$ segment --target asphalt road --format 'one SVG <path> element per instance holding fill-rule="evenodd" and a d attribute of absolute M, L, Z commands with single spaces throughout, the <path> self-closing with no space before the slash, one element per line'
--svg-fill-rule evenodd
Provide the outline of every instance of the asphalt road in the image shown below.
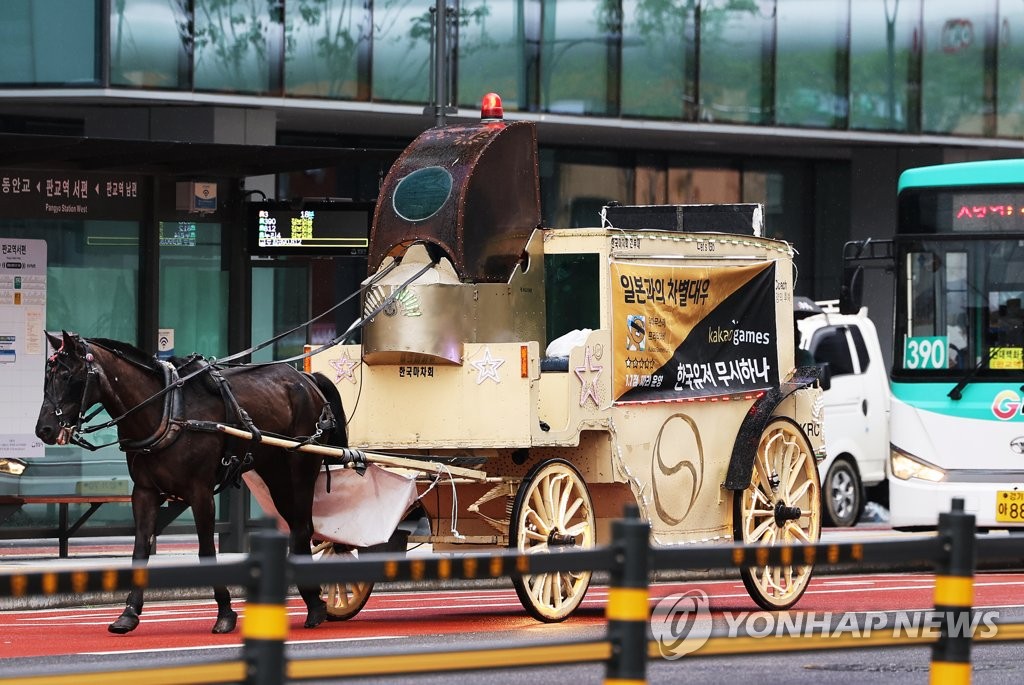
<path fill-rule="evenodd" d="M 875 573 L 863 575 L 817 575 L 787 620 L 807 621 L 853 649 L 791 652 L 793 641 L 769 632 L 754 641 L 754 654 L 705 657 L 700 649 L 676 659 L 653 658 L 647 662 L 649 683 L 734 683 L 751 679 L 759 685 L 774 683 L 928 683 L 932 652 L 928 645 L 879 648 L 865 639 L 862 647 L 856 634 L 893 632 L 901 620 L 905 634 L 914 620 L 933 607 L 934 576 L 924 573 Z M 325 624 L 311 631 L 301 627 L 306 612 L 297 597 L 289 601 L 290 629 L 285 653 L 289 659 L 322 659 L 413 651 L 432 654 L 461 649 L 505 647 L 516 644 L 543 646 L 580 640 L 601 641 L 607 633 L 604 612 L 608 589 L 595 583 L 578 613 L 562 624 L 541 624 L 528 617 L 509 584 L 493 582 L 463 590 L 439 588 L 417 589 L 379 583 L 363 611 L 351 621 Z M 11 608 L 0 612 L 0 682 L 20 676 L 182 666 L 243 659 L 241 629 L 229 635 L 211 635 L 216 609 L 208 594 L 198 590 L 169 601 L 148 601 L 138 630 L 123 636 L 110 635 L 105 626 L 119 614 L 124 602 L 109 596 L 44 608 Z M 694 619 L 712 635 L 765 633 L 766 621 L 738 579 L 688 579 L 651 585 L 651 609 L 656 616 L 660 604 L 698 590 L 708 597 L 709 614 Z M 602 663 L 479 670 L 351 679 L 359 683 L 450 683 L 454 677 L 467 682 L 536 685 L 543 683 L 601 682 L 606 674 Z M 0 570 L 26 572 L 125 561 L 131 550 L 119 541 L 96 540 L 73 546 L 70 560 L 55 560 L 37 546 L 0 547 Z M 1024 623 L 1024 572 L 987 572 L 976 575 L 973 614 L 982 629 L 990 622 Z M 974 683 L 1024 683 L 1024 643 L 975 640 L 972 659 Z M 824 537 L 829 542 L 863 541 L 899 536 L 881 525 L 826 531 Z M 190 538 L 165 540 L 160 555 L 168 563 L 185 563 L 195 547 Z M 245 621 L 245 602 L 239 596 L 234 607 Z"/>
<path fill-rule="evenodd" d="M 295 599 L 289 602 L 290 628 L 286 650 L 289 659 L 320 658 L 414 651 L 431 652 L 526 643 L 537 646 L 579 640 L 601 640 L 605 635 L 604 605 L 608 589 L 593 586 L 580 612 L 562 624 L 539 624 L 525 615 L 512 588 L 432 592 L 375 592 L 362 612 L 349 622 L 325 624 L 311 631 L 301 627 L 305 608 Z M 182 665 L 242 658 L 241 631 L 219 637 L 209 633 L 216 612 L 212 601 L 148 602 L 140 628 L 126 636 L 108 634 L 105 627 L 121 610 L 117 604 L 0 613 L 0 678 L 35 674 Z M 649 683 L 677 683 L 682 681 L 734 683 L 755 678 L 757 683 L 923 683 L 929 681 L 930 647 L 838 650 L 786 653 L 787 638 L 767 635 L 756 642 L 758 654 L 702 657 L 699 650 L 676 660 L 653 659 L 648 662 Z M 818 631 L 836 635 L 843 620 L 847 631 L 892 631 L 898 619 L 932 608 L 933 576 L 919 573 L 816 577 L 791 617 L 814 618 Z M 606 672 L 602 663 L 480 671 L 355 679 L 351 682 L 450 684 L 454 676 L 465 682 L 527 684 L 602 681 Z M 732 624 L 763 632 L 765 619 L 749 623 L 759 612 L 738 580 L 658 584 L 651 588 L 651 605 L 697 589 L 709 597 L 711 634 L 727 634 Z M 984 573 L 976 576 L 974 612 L 990 612 L 994 621 L 1024 622 L 1024 573 Z M 977 641 L 973 657 L 975 683 L 1024 683 L 1024 645 L 1017 643 L 992 644 Z M 245 603 L 239 600 L 236 604 L 244 622 Z"/>

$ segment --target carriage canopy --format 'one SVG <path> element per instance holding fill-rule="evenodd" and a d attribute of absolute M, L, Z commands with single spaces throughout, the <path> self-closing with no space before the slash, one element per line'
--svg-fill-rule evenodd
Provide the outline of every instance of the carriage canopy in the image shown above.
<path fill-rule="evenodd" d="M 428 129 L 414 140 L 388 172 L 378 201 L 370 237 L 368 269 L 372 275 L 388 255 L 402 254 L 413 241 L 422 241 L 442 249 L 463 282 L 506 282 L 523 253 L 532 231 L 540 226 L 540 201 L 535 128 L 531 122 L 484 121 L 477 123 Z"/>

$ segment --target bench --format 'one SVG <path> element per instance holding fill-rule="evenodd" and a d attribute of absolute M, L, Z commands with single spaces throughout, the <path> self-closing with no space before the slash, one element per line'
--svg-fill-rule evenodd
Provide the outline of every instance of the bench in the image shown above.
<path fill-rule="evenodd" d="M 134 525 L 107 526 L 82 530 L 83 525 L 106 503 L 131 503 L 131 495 L 0 495 L 0 525 L 26 505 L 39 504 L 54 504 L 58 506 L 58 526 L 8 527 L 0 526 L 0 539 L 58 538 L 59 558 L 68 558 L 69 539 L 75 535 L 90 536 L 134 535 Z M 181 501 L 170 501 L 160 508 L 156 530 L 158 535 L 188 507 Z M 71 505 L 87 505 L 88 507 L 74 522 L 70 521 L 69 510 Z"/>

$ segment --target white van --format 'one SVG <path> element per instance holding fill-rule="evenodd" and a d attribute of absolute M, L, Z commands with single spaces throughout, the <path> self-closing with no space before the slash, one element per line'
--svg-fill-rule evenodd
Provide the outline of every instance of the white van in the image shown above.
<path fill-rule="evenodd" d="M 872 500 L 888 507 L 885 464 L 889 454 L 889 430 L 890 396 L 888 380 L 876 329 L 864 306 L 855 314 L 840 314 L 836 301 L 813 302 L 805 298 L 796 298 L 795 314 L 800 335 L 800 348 L 810 353 L 816 363 L 829 365 L 830 387 L 823 393 L 826 459 L 819 467 L 821 476 L 824 523 L 835 526 L 852 526 L 859 520 L 870 494 Z"/>

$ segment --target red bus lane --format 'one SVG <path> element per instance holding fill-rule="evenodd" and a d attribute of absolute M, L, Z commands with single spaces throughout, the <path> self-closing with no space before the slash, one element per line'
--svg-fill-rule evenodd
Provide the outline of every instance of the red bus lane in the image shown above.
<path fill-rule="evenodd" d="M 607 587 L 593 586 L 579 612 L 563 624 L 542 624 L 527 616 L 512 588 L 455 591 L 375 592 L 359 615 L 349 621 L 326 623 L 312 630 L 302 628 L 306 608 L 297 598 L 289 599 L 290 642 L 340 642 L 407 638 L 412 636 L 464 633 L 522 633 L 525 639 L 542 635 L 556 639 L 561 626 L 603 625 Z M 217 615 L 214 602 L 197 600 L 189 602 L 151 602 L 146 605 L 139 628 L 129 635 L 112 635 L 105 628 L 122 609 L 116 605 L 0 612 L 0 659 L 7 658 L 204 648 L 214 650 L 242 645 L 241 629 L 225 636 L 209 633 Z M 927 574 L 879 574 L 856 576 L 820 576 L 814 579 L 796 609 L 800 612 L 826 613 L 925 610 L 933 607 L 934 576 Z M 707 594 L 712 616 L 727 612 L 759 612 L 739 580 L 654 584 L 650 591 L 652 606 L 667 596 L 696 589 Z M 975 577 L 974 608 L 1024 607 L 1024 574 L 984 573 Z M 245 602 L 234 602 L 244 621 Z"/>

